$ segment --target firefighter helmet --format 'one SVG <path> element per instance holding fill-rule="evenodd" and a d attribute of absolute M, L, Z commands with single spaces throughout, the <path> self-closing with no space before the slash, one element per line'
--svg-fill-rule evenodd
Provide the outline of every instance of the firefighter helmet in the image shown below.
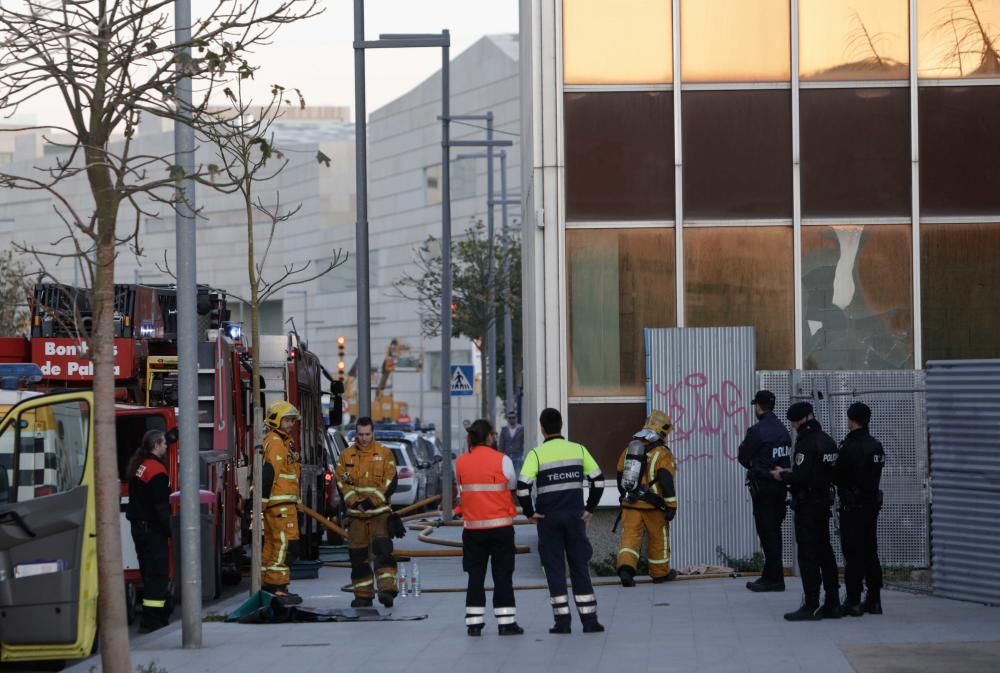
<path fill-rule="evenodd" d="M 273 404 L 268 408 L 265 420 L 265 424 L 270 427 L 276 429 L 280 427 L 280 423 L 282 419 L 289 416 L 297 419 L 300 415 L 297 409 L 293 405 L 286 401 L 282 400 Z"/>
<path fill-rule="evenodd" d="M 654 410 L 649 415 L 642 429 L 634 437 L 640 438 L 649 441 L 655 441 L 659 439 L 665 439 L 672 430 L 672 421 L 670 417 L 663 412 Z"/>

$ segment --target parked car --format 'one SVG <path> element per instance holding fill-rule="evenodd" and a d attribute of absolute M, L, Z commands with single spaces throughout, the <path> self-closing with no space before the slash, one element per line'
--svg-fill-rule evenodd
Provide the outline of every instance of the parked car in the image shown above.
<path fill-rule="evenodd" d="M 337 462 L 342 452 L 348 445 L 347 440 L 341 432 L 331 428 L 325 434 L 324 454 L 325 458 L 324 475 L 324 515 L 343 527 L 345 516 L 341 495 L 337 486 L 335 471 Z M 327 529 L 326 537 L 328 544 L 342 544 L 344 540 L 338 535 Z"/>
<path fill-rule="evenodd" d="M 421 469 L 425 471 L 427 484 L 426 497 L 430 497 L 441 493 L 442 474 L 443 470 L 441 465 L 443 458 L 439 442 L 436 437 L 422 434 L 416 437 L 415 445 L 418 459 L 422 461 Z"/>

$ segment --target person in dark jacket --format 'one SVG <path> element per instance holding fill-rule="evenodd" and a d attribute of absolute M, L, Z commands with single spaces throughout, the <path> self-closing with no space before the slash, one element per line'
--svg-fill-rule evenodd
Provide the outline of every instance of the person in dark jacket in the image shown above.
<path fill-rule="evenodd" d="M 126 517 L 131 525 L 131 533 L 139 563 L 143 586 L 142 612 L 139 631 L 143 633 L 154 631 L 168 624 L 170 611 L 168 604 L 169 578 L 169 567 L 170 509 L 169 505 L 170 487 L 168 473 L 163 461 L 168 445 L 165 433 L 159 430 L 150 430 L 145 433 L 140 446 L 131 459 L 126 472 L 129 476 L 129 500 L 126 510 Z"/>
<path fill-rule="evenodd" d="M 811 403 L 797 402 L 789 407 L 786 416 L 797 433 L 791 469 L 774 468 L 771 473 L 774 479 L 789 484 L 791 488 L 798 558 L 804 593 L 804 601 L 798 610 L 785 614 L 784 619 L 791 621 L 815 620 L 841 617 L 837 566 L 830 540 L 829 525 L 832 504 L 831 487 L 838 454 L 837 445 L 814 417 Z M 821 578 L 825 596 L 821 607 L 819 600 Z"/>
<path fill-rule="evenodd" d="M 839 455 L 834 478 L 838 489 L 842 549 L 845 561 L 845 577 L 846 593 L 843 614 L 851 616 L 861 616 L 865 612 L 882 615 L 880 592 L 882 584 L 882 574 L 877 545 L 877 521 L 882 502 L 882 495 L 879 488 L 882 470 L 885 463 L 885 453 L 881 443 L 869 433 L 871 409 L 863 403 L 855 402 L 847 410 L 849 432 L 840 444 Z M 863 582 L 867 587 L 867 594 L 863 603 L 861 599 Z"/>
<path fill-rule="evenodd" d="M 784 572 L 782 560 L 782 535 L 781 526 L 786 514 L 786 488 L 784 484 L 773 479 L 770 473 L 773 468 L 787 469 L 791 467 L 790 458 L 791 439 L 787 429 L 774 413 L 775 397 L 771 391 L 761 390 L 754 395 L 753 409 L 758 421 L 747 430 L 746 436 L 739 448 L 738 461 L 747 471 L 747 485 L 750 490 L 755 526 L 765 558 L 765 564 L 760 578 L 745 585 L 753 592 L 769 592 L 784 591 Z"/>

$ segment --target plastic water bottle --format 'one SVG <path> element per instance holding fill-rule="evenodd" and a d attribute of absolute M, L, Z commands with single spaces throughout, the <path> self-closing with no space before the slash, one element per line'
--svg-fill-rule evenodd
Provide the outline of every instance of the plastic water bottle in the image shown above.
<path fill-rule="evenodd" d="M 421 583 L 418 564 L 415 560 L 412 566 L 411 581 L 412 593 L 415 597 L 419 597 L 421 593 Z"/>
<path fill-rule="evenodd" d="M 399 588 L 398 593 L 398 597 L 402 598 L 407 596 L 407 582 L 406 563 L 400 563 L 398 573 L 398 582 Z"/>

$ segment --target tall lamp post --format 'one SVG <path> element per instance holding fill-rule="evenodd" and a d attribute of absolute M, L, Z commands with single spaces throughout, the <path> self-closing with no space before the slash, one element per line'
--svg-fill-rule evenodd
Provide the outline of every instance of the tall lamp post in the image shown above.
<path fill-rule="evenodd" d="M 450 35 L 447 29 L 438 34 L 383 34 L 376 40 L 364 40 L 364 0 L 354 0 L 355 99 L 356 189 L 357 206 L 356 248 L 358 339 L 358 393 L 359 415 L 371 416 L 371 362 L 368 225 L 367 216 L 367 149 L 365 93 L 365 49 L 440 47 L 442 56 L 442 111 L 440 119 L 442 124 L 442 240 L 441 356 L 443 469 L 442 474 L 442 507 L 446 521 L 451 519 L 452 491 L 450 380 L 451 312 L 451 220 L 449 142 L 450 104 Z"/>
<path fill-rule="evenodd" d="M 181 497 L 180 526 L 181 566 L 182 647 L 187 648 L 200 648 L 202 643 L 201 549 L 199 487 L 199 448 L 197 394 L 198 350 L 197 320 L 195 184 L 189 177 L 177 183 L 176 236 L 178 363 L 178 399 L 180 462 L 179 477 Z M 174 135 L 176 161 L 185 177 L 194 175 L 194 131 L 189 122 L 192 108 L 192 85 L 190 76 L 178 75 L 176 87 L 176 104 L 179 123 L 175 124 Z M 189 46 L 191 39 L 191 0 L 175 0 L 175 44 Z"/>

